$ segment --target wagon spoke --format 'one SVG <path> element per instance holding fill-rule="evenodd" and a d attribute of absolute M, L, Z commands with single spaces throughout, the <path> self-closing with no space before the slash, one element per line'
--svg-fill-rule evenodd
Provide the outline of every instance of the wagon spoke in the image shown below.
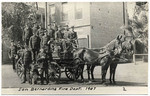
<path fill-rule="evenodd" d="M 57 64 L 54 65 L 52 64 L 49 69 L 49 80 L 52 80 L 59 81 L 61 76 L 61 71 L 59 65 Z"/>

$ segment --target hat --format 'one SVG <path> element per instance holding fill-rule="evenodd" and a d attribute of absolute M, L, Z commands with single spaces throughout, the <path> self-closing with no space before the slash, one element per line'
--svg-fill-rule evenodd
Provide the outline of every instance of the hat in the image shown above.
<path fill-rule="evenodd" d="M 22 42 L 18 41 L 17 43 L 20 44 Z"/>
<path fill-rule="evenodd" d="M 61 28 L 61 30 L 65 30 L 65 28 Z"/>
<path fill-rule="evenodd" d="M 40 26 L 42 26 L 41 22 L 39 25 Z"/>
<path fill-rule="evenodd" d="M 24 45 L 24 48 L 28 48 L 28 46 L 26 45 Z"/>
<path fill-rule="evenodd" d="M 50 24 L 47 25 L 50 26 L 51 26 L 51 22 Z"/>
<path fill-rule="evenodd" d="M 61 25 L 58 25 L 58 28 L 61 28 Z"/>
<path fill-rule="evenodd" d="M 36 24 L 38 22 L 33 22 L 33 24 Z"/>
<path fill-rule="evenodd" d="M 11 40 L 11 42 L 14 42 L 14 40 Z"/>
<path fill-rule="evenodd" d="M 44 28 L 44 32 L 47 32 L 46 28 L 45 30 Z"/>
<path fill-rule="evenodd" d="M 74 26 L 71 26 L 71 28 L 74 28 Z"/>
<path fill-rule="evenodd" d="M 54 20 L 52 23 L 56 23 Z"/>

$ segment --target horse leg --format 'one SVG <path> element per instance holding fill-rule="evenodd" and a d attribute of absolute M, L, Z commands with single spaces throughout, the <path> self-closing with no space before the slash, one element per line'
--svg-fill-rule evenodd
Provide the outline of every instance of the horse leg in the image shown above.
<path fill-rule="evenodd" d="M 107 62 L 106 64 L 102 66 L 102 83 L 105 83 L 106 81 L 106 76 L 107 70 L 109 66 L 109 64 Z"/>
<path fill-rule="evenodd" d="M 85 81 L 84 80 L 83 74 L 84 66 L 83 64 L 81 67 L 82 71 L 81 69 L 81 81 Z"/>
<path fill-rule="evenodd" d="M 43 74 L 44 76 L 43 68 L 42 71 L 40 75 L 41 79 L 41 86 L 44 82 L 44 79 Z"/>
<path fill-rule="evenodd" d="M 88 79 L 90 82 L 90 65 L 87 65 L 87 69 Z"/>
<path fill-rule="evenodd" d="M 93 74 L 95 66 L 93 66 L 95 65 L 91 66 L 91 77 L 93 81 L 94 79 L 94 75 Z"/>
<path fill-rule="evenodd" d="M 115 74 L 117 65 L 117 63 L 114 63 L 113 68 L 112 72 L 113 70 L 113 84 L 116 84 L 115 78 Z"/>
<path fill-rule="evenodd" d="M 112 84 L 112 80 L 111 82 L 112 79 L 113 69 L 113 64 L 110 64 L 110 79 L 109 77 L 110 84 Z"/>

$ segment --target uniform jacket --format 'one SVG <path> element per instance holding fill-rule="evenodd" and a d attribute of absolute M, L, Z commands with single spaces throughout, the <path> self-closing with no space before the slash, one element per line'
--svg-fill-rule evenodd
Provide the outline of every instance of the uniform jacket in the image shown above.
<path fill-rule="evenodd" d="M 71 33 L 65 30 L 64 33 L 64 37 L 65 39 L 69 38 L 69 33 Z"/>
<path fill-rule="evenodd" d="M 22 57 L 23 61 L 23 62 L 27 62 L 31 63 L 32 58 L 31 53 L 32 52 L 28 50 L 24 50 L 23 53 Z"/>
<path fill-rule="evenodd" d="M 48 45 L 48 41 L 51 39 L 49 38 L 51 37 L 47 36 L 44 35 L 41 39 L 41 46 Z"/>
<path fill-rule="evenodd" d="M 37 57 L 37 59 L 38 63 L 41 68 L 47 68 L 48 66 L 47 60 L 47 56 L 45 52 L 40 52 Z"/>
<path fill-rule="evenodd" d="M 55 39 L 63 39 L 63 35 L 64 35 L 61 31 L 57 31 L 55 37 Z"/>
<path fill-rule="evenodd" d="M 38 30 L 38 28 L 34 26 L 32 29 L 33 33 L 36 34 L 37 34 Z"/>
<path fill-rule="evenodd" d="M 48 36 L 51 38 L 55 38 L 55 31 L 51 29 L 48 29 Z"/>
<path fill-rule="evenodd" d="M 73 31 L 71 33 L 70 31 L 69 38 L 70 39 L 77 39 L 77 33 Z"/>
<path fill-rule="evenodd" d="M 41 39 L 44 34 L 44 30 L 42 29 L 38 29 L 37 34 Z"/>
<path fill-rule="evenodd" d="M 24 30 L 24 31 L 23 35 L 24 39 L 30 39 L 30 38 L 33 34 L 32 35 L 32 30 L 29 26 L 27 29 L 27 26 Z"/>
<path fill-rule="evenodd" d="M 10 47 L 9 55 L 12 57 L 10 58 L 14 57 L 15 54 L 17 54 L 17 46 L 15 45 L 11 46 Z"/>
<path fill-rule="evenodd" d="M 56 25 L 52 25 L 51 28 L 53 30 L 56 32 L 58 30 L 58 26 Z"/>
<path fill-rule="evenodd" d="M 34 35 L 32 36 L 31 37 L 29 43 L 29 47 L 32 49 L 38 49 L 36 50 L 40 49 L 40 37 L 39 37 L 35 35 Z"/>

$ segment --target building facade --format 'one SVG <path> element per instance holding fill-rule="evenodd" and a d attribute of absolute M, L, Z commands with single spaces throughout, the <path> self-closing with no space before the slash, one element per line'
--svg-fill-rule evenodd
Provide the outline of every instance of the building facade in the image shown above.
<path fill-rule="evenodd" d="M 125 3 L 121 2 L 82 2 L 48 2 L 50 3 L 46 3 L 46 16 L 47 20 L 46 25 L 53 21 L 56 21 L 58 25 L 60 25 L 65 26 L 63 25 L 75 26 L 75 30 L 78 34 L 79 44 L 80 47 L 97 48 L 103 47 L 105 45 L 113 39 L 119 34 L 123 33 L 123 30 L 120 29 L 121 26 L 125 24 Z"/>

